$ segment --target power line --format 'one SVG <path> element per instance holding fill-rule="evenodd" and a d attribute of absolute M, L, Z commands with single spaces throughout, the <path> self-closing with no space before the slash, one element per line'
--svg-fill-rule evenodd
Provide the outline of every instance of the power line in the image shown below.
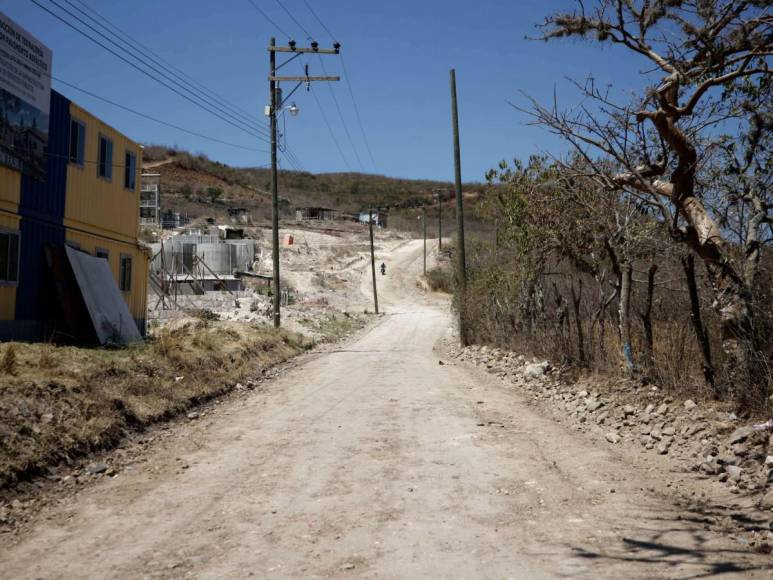
<path fill-rule="evenodd" d="M 289 39 L 292 37 L 286 33 L 268 14 L 264 11 L 252 0 L 247 0 L 252 7 L 260 14 L 271 24 L 284 36 L 285 36 Z"/>
<path fill-rule="evenodd" d="M 107 30 L 108 36 L 54 0 L 49 0 L 49 2 L 113 45 L 125 54 L 137 59 L 144 65 L 155 73 L 160 74 L 165 80 L 174 84 L 182 90 L 187 92 L 206 105 L 211 106 L 231 119 L 247 127 L 251 130 L 260 132 L 262 130 L 253 119 L 244 120 L 223 109 L 219 102 L 213 102 L 212 98 L 207 96 L 200 91 L 183 80 L 183 83 L 171 78 L 148 63 L 148 55 L 138 49 L 124 40 L 120 40 L 129 50 L 116 42 L 114 34 Z M 63 0 L 101 27 L 100 23 L 93 17 L 75 6 L 68 0 Z M 175 76 L 181 78 L 173 72 L 164 67 Z"/>
<path fill-rule="evenodd" d="M 186 94 L 178 90 L 163 80 L 158 78 L 98 40 L 89 35 L 67 20 L 47 7 L 43 5 L 37 0 L 31 0 L 34 4 L 59 20 L 66 25 L 112 54 L 133 68 L 152 79 L 196 106 L 206 111 L 238 129 L 258 139 L 266 141 L 264 137 L 245 128 L 228 118 L 199 103 Z M 61 9 L 72 16 L 70 12 L 58 5 L 54 0 L 49 0 Z M 81 19 L 76 16 L 73 17 L 83 23 Z M 84 23 L 87 27 L 92 28 L 88 24 Z"/>
<path fill-rule="evenodd" d="M 307 1 L 308 0 L 303 0 L 304 4 L 313 16 L 334 42 L 338 42 L 336 38 L 319 17 Z"/>
<path fill-rule="evenodd" d="M 203 139 L 241 149 L 254 152 L 263 153 L 267 153 L 269 150 L 260 150 L 221 140 L 217 138 L 202 134 L 151 116 L 101 96 L 56 77 L 52 76 L 51 78 L 59 83 L 116 107 L 141 117 L 177 130 Z"/>
<path fill-rule="evenodd" d="M 253 114 L 236 105 L 229 103 L 225 98 L 202 83 L 198 81 L 164 58 L 147 46 L 131 36 L 93 8 L 89 6 L 82 0 L 75 0 L 98 18 L 90 17 L 95 23 L 98 19 L 131 43 L 141 48 L 146 56 L 150 55 L 151 60 L 172 74 L 191 85 L 202 93 L 207 93 L 219 101 L 225 107 L 233 113 L 241 116 L 251 122 L 259 126 L 261 125 L 253 118 Z M 65 0 L 69 5 L 74 6 L 70 0 Z"/>
<path fill-rule="evenodd" d="M 340 57 L 345 80 L 347 85 L 352 102 L 354 107 L 355 113 L 360 129 L 368 154 L 374 169 L 378 174 L 378 168 L 374 158 L 360 114 L 359 110 L 349 78 L 348 70 L 345 65 L 345 60 L 342 53 Z"/>
<path fill-rule="evenodd" d="M 9 148 L 17 152 L 27 154 L 33 153 L 36 155 L 40 155 L 51 158 L 62 159 L 75 163 L 72 159 L 70 155 L 66 155 L 43 151 L 42 152 L 28 148 L 4 145 L 3 148 Z M 93 164 L 97 165 L 102 164 L 97 160 L 93 160 L 83 159 L 76 164 Z M 125 164 L 118 164 L 113 163 L 104 165 L 114 168 L 123 169 L 127 167 Z"/>
<path fill-rule="evenodd" d="M 349 171 L 351 171 L 351 167 L 342 150 L 340 143 L 334 133 L 331 125 L 316 93 L 311 86 L 310 90 L 318 107 L 324 122 L 327 127 L 331 137 L 345 165 Z"/>
<path fill-rule="evenodd" d="M 364 127 L 349 77 L 348 71 L 346 67 L 343 53 L 340 53 L 341 62 L 344 76 L 353 105 L 362 136 L 372 164 L 375 171 L 378 173 L 378 170 Z M 307 0 L 303 0 L 303 2 L 311 14 L 331 38 L 334 42 L 338 42 L 335 36 L 322 20 Z"/>
<path fill-rule="evenodd" d="M 275 0 L 280 7 L 303 32 L 306 36 L 308 40 L 312 40 L 312 36 L 308 31 L 296 18 L 284 5 L 280 0 Z"/>
<path fill-rule="evenodd" d="M 364 167 L 362 163 L 358 152 L 345 121 L 340 105 L 331 85 L 328 84 L 329 89 L 346 135 L 354 153 L 356 159 L 361 171 L 364 171 Z M 323 74 L 327 76 L 326 68 L 321 57 L 319 59 L 323 72 Z"/>

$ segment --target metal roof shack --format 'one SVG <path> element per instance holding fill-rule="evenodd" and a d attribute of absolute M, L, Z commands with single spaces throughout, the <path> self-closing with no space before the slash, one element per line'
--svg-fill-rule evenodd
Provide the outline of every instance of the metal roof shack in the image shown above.
<path fill-rule="evenodd" d="M 325 220 L 325 221 L 341 219 L 341 212 L 333 209 L 321 207 L 300 207 L 296 209 L 296 221 L 321 220 Z"/>

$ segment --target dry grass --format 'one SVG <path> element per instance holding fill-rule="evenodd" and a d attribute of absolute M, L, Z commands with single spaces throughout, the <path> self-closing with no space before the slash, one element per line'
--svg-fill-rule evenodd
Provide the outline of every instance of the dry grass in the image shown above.
<path fill-rule="evenodd" d="M 453 293 L 454 284 L 453 277 L 453 272 L 447 267 L 439 267 L 433 269 L 427 270 L 426 279 L 427 284 L 432 291 L 448 293 Z"/>
<path fill-rule="evenodd" d="M 0 374 L 11 375 L 11 376 L 16 375 L 18 365 L 16 352 L 17 348 L 15 344 L 9 343 L 4 350 L 2 360 L 0 360 Z"/>
<path fill-rule="evenodd" d="M 28 476 L 44 471 L 47 466 L 116 443 L 130 428 L 149 424 L 172 416 L 196 404 L 228 391 L 238 381 L 257 374 L 260 370 L 285 360 L 311 346 L 303 336 L 260 326 L 202 320 L 171 330 L 162 330 L 151 342 L 121 350 L 91 349 L 35 344 L 10 343 L 5 347 L 0 370 L 0 488 Z"/>

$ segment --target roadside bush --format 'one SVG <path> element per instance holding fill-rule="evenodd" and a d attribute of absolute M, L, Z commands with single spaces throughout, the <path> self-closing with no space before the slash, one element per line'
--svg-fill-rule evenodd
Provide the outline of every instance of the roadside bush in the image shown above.
<path fill-rule="evenodd" d="M 453 292 L 454 287 L 453 272 L 449 269 L 445 267 L 438 267 L 427 271 L 426 280 L 429 287 L 432 291 L 444 292 L 449 294 Z"/>

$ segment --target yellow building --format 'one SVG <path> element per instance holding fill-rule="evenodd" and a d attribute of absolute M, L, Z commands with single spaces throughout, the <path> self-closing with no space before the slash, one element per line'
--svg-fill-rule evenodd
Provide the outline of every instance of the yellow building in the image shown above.
<path fill-rule="evenodd" d="M 141 147 L 60 94 L 52 90 L 49 123 L 46 175 L 44 182 L 0 164 L 0 339 L 47 340 L 57 329 L 57 282 L 46 257 L 46 247 L 67 245 L 108 261 L 115 281 L 141 333 L 145 332 L 147 292 L 148 253 L 138 240 L 139 220 Z"/>

